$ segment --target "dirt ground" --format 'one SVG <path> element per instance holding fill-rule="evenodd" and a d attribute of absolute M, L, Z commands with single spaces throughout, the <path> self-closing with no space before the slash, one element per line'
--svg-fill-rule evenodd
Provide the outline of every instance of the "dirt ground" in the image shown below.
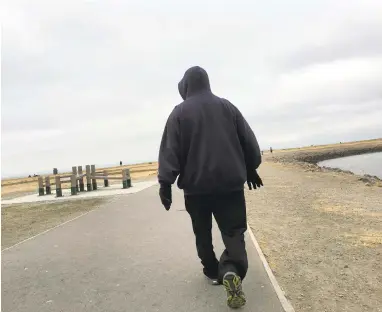
<path fill-rule="evenodd" d="M 382 311 L 382 188 L 375 185 L 368 185 L 360 180 L 358 176 L 340 172 L 313 170 L 299 164 L 270 162 L 266 162 L 261 165 L 259 172 L 264 182 L 264 188 L 253 191 L 246 191 L 248 210 L 248 221 L 278 281 L 297 312 L 310 311 L 321 312 L 325 311 L 368 312 Z"/>
<path fill-rule="evenodd" d="M 53 203 L 29 203 L 13 205 L 2 208 L 1 248 L 4 249 L 9 247 L 30 237 L 32 237 L 46 230 L 78 216 L 86 212 L 97 208 L 104 203 L 106 199 L 97 198 L 95 199 L 87 199 L 71 201 L 65 201 Z"/>

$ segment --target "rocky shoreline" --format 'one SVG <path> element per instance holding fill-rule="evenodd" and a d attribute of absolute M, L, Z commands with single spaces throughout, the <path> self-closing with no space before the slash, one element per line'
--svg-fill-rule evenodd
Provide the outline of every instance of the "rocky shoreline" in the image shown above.
<path fill-rule="evenodd" d="M 368 141 L 356 142 L 322 146 L 312 147 L 290 150 L 282 150 L 276 151 L 272 154 L 268 154 L 266 158 L 267 161 L 293 164 L 303 167 L 306 172 L 316 172 L 329 171 L 359 176 L 359 181 L 365 182 L 367 186 L 375 185 L 382 186 L 382 181 L 379 177 L 366 174 L 365 176 L 357 175 L 350 171 L 337 168 L 332 168 L 324 166 L 319 166 L 318 163 L 325 160 L 357 155 L 380 152 L 382 152 L 382 139 Z"/>

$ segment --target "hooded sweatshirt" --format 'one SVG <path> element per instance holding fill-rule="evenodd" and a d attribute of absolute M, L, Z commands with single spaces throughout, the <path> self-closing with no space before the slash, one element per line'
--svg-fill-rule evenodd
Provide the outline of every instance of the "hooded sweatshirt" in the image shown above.
<path fill-rule="evenodd" d="M 185 195 L 214 194 L 242 190 L 249 174 L 258 168 L 261 163 L 261 154 L 257 140 L 252 130 L 238 109 L 227 100 L 214 95 L 211 91 L 208 74 L 203 68 L 196 66 L 188 69 L 178 85 L 179 92 L 184 101 L 174 108 L 167 120 L 160 145 L 158 179 L 160 184 L 169 185 L 174 184 L 178 177 L 178 187 L 184 190 Z"/>

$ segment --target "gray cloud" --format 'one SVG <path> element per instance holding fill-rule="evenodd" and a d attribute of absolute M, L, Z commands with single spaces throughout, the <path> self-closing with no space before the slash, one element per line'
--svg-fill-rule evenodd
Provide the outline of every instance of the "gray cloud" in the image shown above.
<path fill-rule="evenodd" d="M 381 113 L 382 50 L 381 39 L 382 4 L 378 0 L 352 1 L 309 1 L 294 0 L 284 3 L 277 1 L 243 1 L 240 6 L 231 1 L 197 1 L 188 5 L 171 0 L 155 1 L 108 1 L 86 2 L 70 1 L 60 2 L 16 0 L 4 2 L 1 9 L 3 25 L 2 46 L 2 175 L 25 174 L 53 168 L 69 168 L 74 164 L 129 162 L 155 160 L 164 124 L 171 109 L 181 101 L 177 91 L 177 84 L 187 67 L 197 64 L 205 67 L 209 73 L 213 92 L 231 100 L 245 115 L 254 129 L 262 146 L 284 147 L 382 136 Z"/>
<path fill-rule="evenodd" d="M 382 53 L 382 29 L 382 20 L 377 21 L 365 21 L 362 24 L 352 25 L 343 29 L 326 44 L 318 45 L 306 45 L 284 56 L 284 65 L 286 69 L 295 69 L 305 67 L 314 64 L 327 63 L 350 58 L 365 57 L 371 57 L 380 56 Z"/>

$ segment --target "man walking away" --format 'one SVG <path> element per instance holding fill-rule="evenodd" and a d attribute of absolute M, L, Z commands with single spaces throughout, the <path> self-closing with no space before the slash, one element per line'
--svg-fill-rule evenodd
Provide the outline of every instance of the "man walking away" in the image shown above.
<path fill-rule="evenodd" d="M 248 265 L 244 234 L 247 229 L 246 208 L 244 193 L 244 184 L 247 180 L 249 190 L 263 185 L 256 171 L 261 163 L 261 153 L 255 135 L 239 110 L 227 100 L 214 95 L 211 91 L 208 75 L 201 67 L 196 66 L 187 70 L 178 85 L 179 92 L 184 101 L 174 108 L 168 119 L 163 134 L 159 154 L 159 169 L 158 178 L 160 185 L 159 195 L 165 208 L 169 210 L 172 203 L 171 187 L 178 177 L 178 187 L 184 191 L 186 209 L 190 215 L 195 236 L 197 252 L 203 266 L 203 273 L 210 279 L 225 286 L 227 293 L 227 303 L 230 308 L 242 307 L 246 301 L 242 288 L 242 281 L 246 276 Z M 212 243 L 212 214 L 214 216 L 222 235 L 225 249 L 218 262 Z"/>

